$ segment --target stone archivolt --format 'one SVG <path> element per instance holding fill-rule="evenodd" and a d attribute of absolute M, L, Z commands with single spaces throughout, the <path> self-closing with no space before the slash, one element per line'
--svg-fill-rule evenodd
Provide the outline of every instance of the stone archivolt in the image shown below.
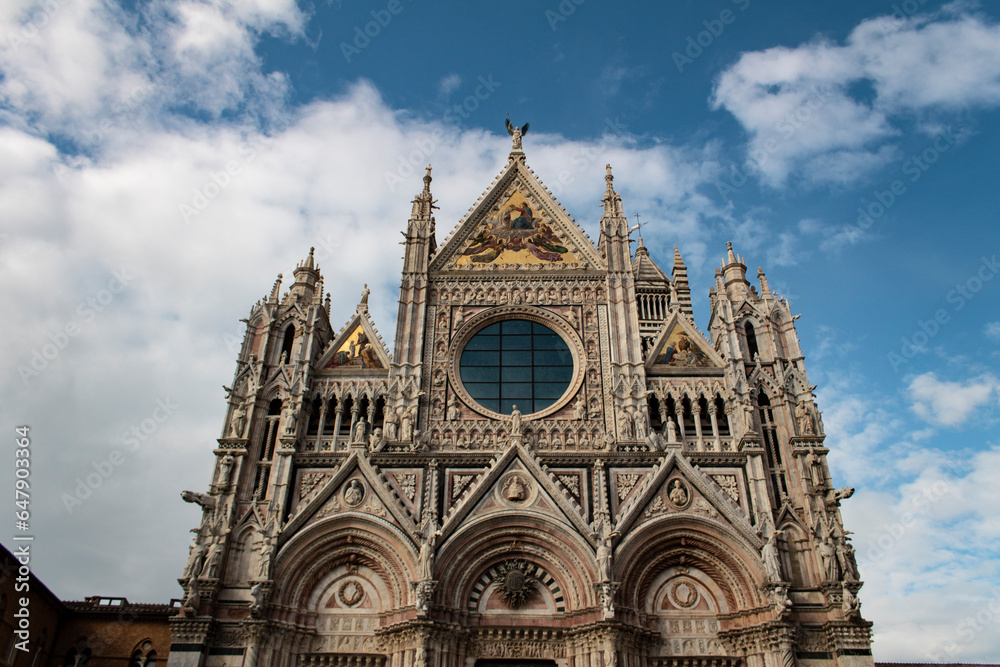
<path fill-rule="evenodd" d="M 728 247 L 711 292 L 708 337 L 694 326 L 686 269 L 676 248 L 671 276 L 657 267 L 642 243 L 633 258 L 623 206 L 608 167 L 599 242 L 595 245 L 538 180 L 518 147 L 497 179 L 442 246 L 437 246 L 429 168 L 406 225 L 398 323 L 391 357 L 369 316 L 367 289 L 339 333 L 330 324 L 332 304 L 310 252 L 284 293 L 280 282 L 250 311 L 208 493 L 184 495 L 204 509 L 183 577 L 185 604 L 175 621 L 170 666 L 216 667 L 241 651 L 244 666 L 337 665 L 363 667 L 461 667 L 481 659 L 543 660 L 570 667 L 792 667 L 800 654 L 813 666 L 871 666 L 870 627 L 854 603 L 862 583 L 838 506 L 852 494 L 831 484 L 820 413 L 813 399 L 788 302 L 771 292 L 761 271 L 759 291 L 746 280 L 745 262 Z M 544 408 L 519 415 L 478 405 L 458 370 L 465 347 L 483 327 L 513 319 L 544 324 L 566 344 L 573 368 L 565 391 Z"/>

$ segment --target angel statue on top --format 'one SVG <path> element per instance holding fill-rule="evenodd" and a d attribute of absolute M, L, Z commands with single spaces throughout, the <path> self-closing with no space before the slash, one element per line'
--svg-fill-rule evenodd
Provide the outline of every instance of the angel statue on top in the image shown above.
<path fill-rule="evenodd" d="M 512 123 L 508 114 L 508 117 L 505 121 L 507 131 L 513 138 L 513 150 L 522 150 L 522 137 L 528 133 L 530 123 L 525 123 L 525 125 L 519 128 Z"/>

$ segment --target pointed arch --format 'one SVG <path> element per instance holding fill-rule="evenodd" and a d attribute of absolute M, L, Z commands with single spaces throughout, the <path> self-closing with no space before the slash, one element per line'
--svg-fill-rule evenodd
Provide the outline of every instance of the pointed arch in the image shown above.
<path fill-rule="evenodd" d="M 399 608 L 413 603 L 409 583 L 416 580 L 417 554 L 411 539 L 396 526 L 375 516 L 354 512 L 347 512 L 320 520 L 305 527 L 285 543 L 278 553 L 274 565 L 276 598 L 273 602 L 303 612 L 316 611 L 318 589 L 326 586 L 329 574 L 338 568 L 365 567 L 379 578 L 379 586 L 384 593 L 385 608 Z"/>
<path fill-rule="evenodd" d="M 439 574 L 439 600 L 443 604 L 464 610 L 484 591 L 476 588 L 480 581 L 491 569 L 511 560 L 523 560 L 546 574 L 545 585 L 551 590 L 557 589 L 562 593 L 564 609 L 570 613 L 597 605 L 594 586 L 598 581 L 595 551 L 585 539 L 567 525 L 537 513 L 519 515 L 490 514 L 464 524 L 441 545 L 434 569 Z"/>
<path fill-rule="evenodd" d="M 711 579 L 719 594 L 718 602 L 727 614 L 755 608 L 767 603 L 760 594 L 760 586 L 766 579 L 758 554 L 739 534 L 716 522 L 691 514 L 685 515 L 665 515 L 656 520 L 647 522 L 624 539 L 615 552 L 616 580 L 621 581 L 622 603 L 630 609 L 646 611 L 654 592 L 654 583 L 668 568 L 695 567 Z"/>

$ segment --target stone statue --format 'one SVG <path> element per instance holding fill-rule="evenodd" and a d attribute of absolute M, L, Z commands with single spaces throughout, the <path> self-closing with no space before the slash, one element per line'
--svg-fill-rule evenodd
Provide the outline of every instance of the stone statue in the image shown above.
<path fill-rule="evenodd" d="M 456 401 L 453 396 L 447 403 L 446 417 L 448 421 L 458 421 L 461 417 L 461 411 Z"/>
<path fill-rule="evenodd" d="M 666 428 L 667 436 L 667 444 L 673 444 L 677 443 L 677 434 L 676 425 L 672 417 L 668 417 Z"/>
<path fill-rule="evenodd" d="M 263 605 L 266 595 L 263 584 L 259 582 L 253 585 L 250 590 L 251 600 L 250 610 L 252 615 L 259 615 Z"/>
<path fill-rule="evenodd" d="M 234 463 L 234 459 L 232 455 L 227 453 L 222 458 L 220 462 L 218 481 L 218 486 L 227 487 L 229 483 L 230 474 Z"/>
<path fill-rule="evenodd" d="M 571 309 L 567 314 L 567 318 L 572 328 L 575 330 L 579 329 L 579 321 L 578 316 L 575 309 Z"/>
<path fill-rule="evenodd" d="M 515 475 L 512 477 L 507 489 L 506 498 L 513 501 L 522 501 L 526 499 L 527 493 L 525 488 L 519 477 Z"/>
<path fill-rule="evenodd" d="M 230 426 L 230 436 L 236 438 L 242 438 L 244 433 L 247 419 L 247 409 L 245 401 L 239 400 L 236 404 Z"/>
<path fill-rule="evenodd" d="M 612 554 L 611 543 L 612 537 L 606 521 L 602 521 L 599 528 L 598 544 L 596 551 L 596 556 L 598 567 L 598 572 L 601 578 L 600 582 L 610 582 L 612 578 Z"/>
<path fill-rule="evenodd" d="M 510 434 L 518 436 L 522 435 L 522 414 L 515 404 L 513 405 L 509 423 L 510 429 Z"/>
<path fill-rule="evenodd" d="M 368 425 L 364 415 L 360 415 L 357 422 L 356 422 L 352 439 L 352 443 L 361 443 L 365 442 L 367 433 Z"/>
<path fill-rule="evenodd" d="M 258 577 L 261 579 L 267 579 L 269 578 L 272 555 L 272 547 L 270 539 L 265 535 L 260 546 L 258 568 Z"/>
<path fill-rule="evenodd" d="M 813 435 L 815 432 L 812 420 L 807 407 L 805 401 L 800 401 L 797 405 L 795 411 L 796 420 L 797 422 L 800 435 Z"/>
<path fill-rule="evenodd" d="M 361 503 L 364 495 L 364 489 L 361 484 L 357 479 L 352 479 L 344 493 L 344 500 L 349 506 L 356 507 Z"/>
<path fill-rule="evenodd" d="M 222 538 L 215 538 L 209 547 L 205 562 L 199 578 L 206 579 L 214 579 L 218 578 L 221 561 L 224 549 Z"/>
<path fill-rule="evenodd" d="M 825 486 L 822 465 L 819 459 L 811 449 L 806 456 L 806 464 L 809 469 L 809 473 L 813 484 L 814 489 L 820 489 Z"/>
<path fill-rule="evenodd" d="M 199 542 L 195 542 L 190 549 L 188 562 L 183 573 L 183 578 L 192 579 L 198 576 L 203 566 L 206 552 L 206 546 Z"/>
<path fill-rule="evenodd" d="M 845 538 L 841 537 L 836 547 L 838 562 L 843 573 L 843 581 L 858 581 L 858 575 L 854 550 Z"/>
<path fill-rule="evenodd" d="M 399 408 L 401 415 L 400 423 L 402 432 L 401 437 L 402 440 L 407 442 L 412 441 L 414 433 L 413 415 L 411 409 Z"/>
<path fill-rule="evenodd" d="M 296 426 L 296 417 L 295 412 L 290 402 L 285 405 L 283 411 L 283 415 L 285 426 L 285 434 L 294 434 Z"/>
<path fill-rule="evenodd" d="M 522 150 L 522 137 L 528 133 L 530 123 L 526 123 L 520 128 L 512 124 L 512 123 L 508 117 L 505 122 L 507 131 L 513 138 L 513 150 L 518 151 Z"/>
<path fill-rule="evenodd" d="M 460 307 L 457 310 L 454 317 L 454 330 L 458 330 L 462 324 L 466 316 L 464 308 Z"/>
<path fill-rule="evenodd" d="M 582 393 L 574 404 L 574 410 L 573 414 L 575 420 L 581 421 L 586 419 L 587 413 L 586 407 Z"/>
<path fill-rule="evenodd" d="M 421 543 L 419 554 L 419 563 L 421 576 L 421 580 L 427 581 L 432 580 L 433 564 L 435 553 L 435 546 L 437 534 L 436 527 L 432 521 L 426 521 L 422 531 Z"/>
<path fill-rule="evenodd" d="M 817 551 L 822 561 L 824 570 L 824 578 L 828 581 L 834 581 L 838 580 L 838 567 L 836 553 L 836 548 L 830 537 L 827 537 L 817 544 Z"/>
<path fill-rule="evenodd" d="M 376 427 L 369 438 L 369 448 L 372 452 L 377 448 L 379 444 L 382 440 L 382 427 Z"/>
<path fill-rule="evenodd" d="M 688 502 L 689 495 L 683 483 L 678 479 L 674 479 L 670 484 L 670 490 L 668 494 L 669 499 L 674 505 L 683 506 Z"/>
<path fill-rule="evenodd" d="M 765 569 L 770 581 L 774 582 L 778 582 L 782 581 L 782 570 L 780 562 L 780 555 L 778 549 L 777 540 L 784 531 L 778 530 L 773 530 L 761 550 L 761 555 Z"/>
<path fill-rule="evenodd" d="M 361 305 L 367 305 L 369 296 L 370 295 L 370 291 L 366 283 L 364 285 L 359 303 Z"/>
<path fill-rule="evenodd" d="M 393 441 L 397 439 L 397 425 L 395 417 L 395 412 L 392 410 L 385 410 L 384 429 L 386 440 Z"/>
<path fill-rule="evenodd" d="M 197 580 L 192 576 L 189 582 L 186 596 L 180 614 L 189 617 L 194 615 L 197 611 L 200 604 L 200 598 Z"/>
<path fill-rule="evenodd" d="M 619 417 L 621 436 L 623 440 L 632 440 L 633 436 L 632 429 L 634 425 L 630 414 L 621 414 Z"/>
<path fill-rule="evenodd" d="M 847 585 L 844 585 L 842 589 L 842 610 L 846 617 L 855 617 L 860 615 L 860 601 Z"/>
<path fill-rule="evenodd" d="M 635 438 L 638 440 L 643 440 L 646 436 L 646 420 L 645 415 L 641 409 L 637 409 L 634 414 L 634 424 Z"/>
<path fill-rule="evenodd" d="M 741 401 L 742 412 L 745 430 L 749 432 L 753 430 L 753 408 L 749 398 L 746 398 Z"/>

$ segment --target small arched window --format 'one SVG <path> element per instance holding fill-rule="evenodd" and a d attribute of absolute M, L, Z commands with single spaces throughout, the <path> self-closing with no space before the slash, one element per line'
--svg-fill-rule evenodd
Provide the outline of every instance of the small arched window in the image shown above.
<path fill-rule="evenodd" d="M 745 332 L 747 348 L 750 360 L 753 360 L 759 353 L 758 345 L 754 328 L 751 322 L 747 321 L 744 328 Z"/>
<path fill-rule="evenodd" d="M 280 363 L 287 363 L 291 360 L 292 350 L 294 343 L 296 332 L 293 324 L 289 324 L 286 328 L 284 332 L 281 355 L 280 356 Z"/>

